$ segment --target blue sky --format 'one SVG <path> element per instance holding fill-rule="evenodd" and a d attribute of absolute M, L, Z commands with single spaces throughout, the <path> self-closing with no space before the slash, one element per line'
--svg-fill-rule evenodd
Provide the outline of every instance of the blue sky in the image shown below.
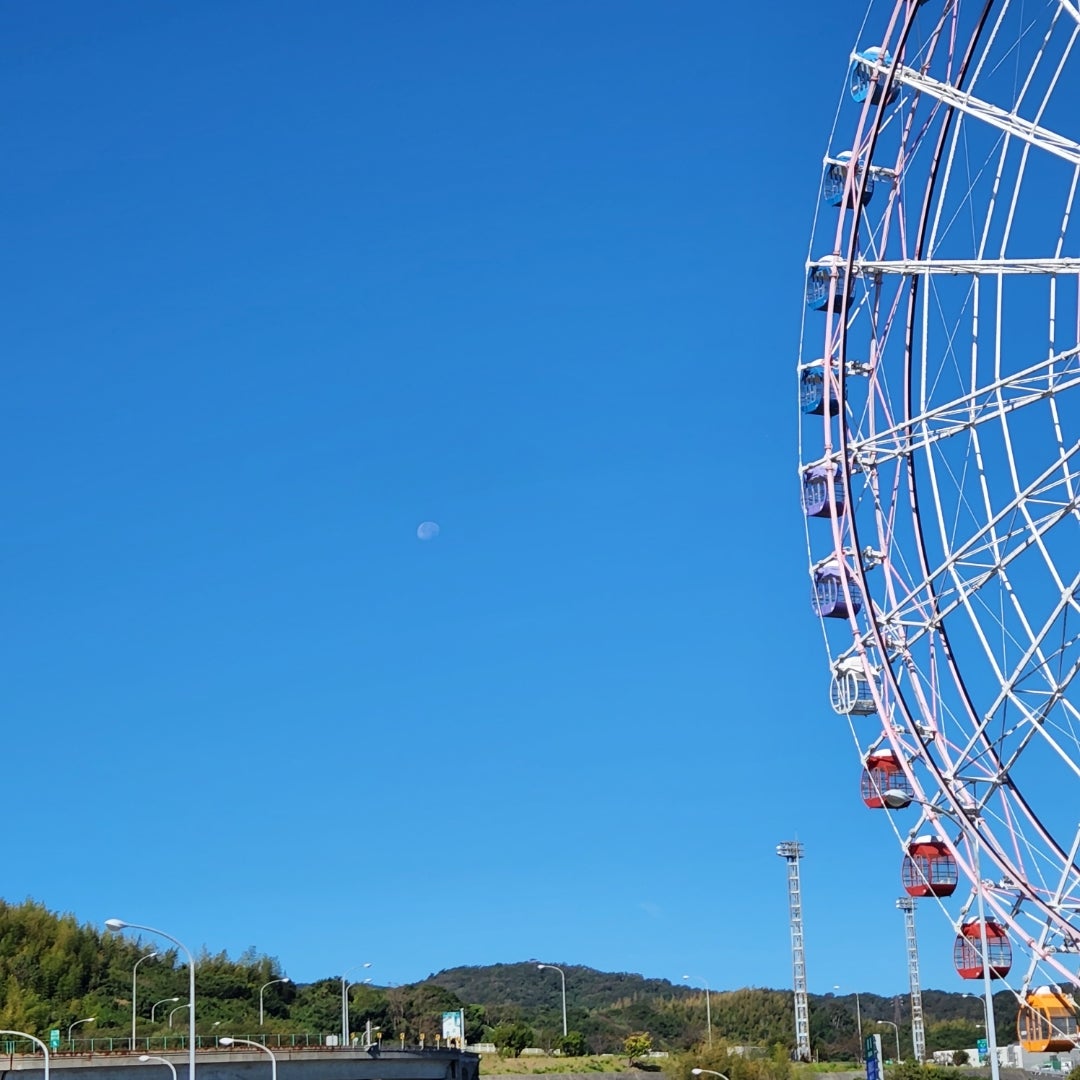
<path fill-rule="evenodd" d="M 809 605 L 796 472 L 795 368 L 804 264 L 820 166 L 860 11 L 796 5 L 653 4 L 191 3 L 181 9 L 127 2 L 8 7 L 0 15 L 4 204 L 2 453 L 5 465 L 3 684 L 9 819 L 4 891 L 98 923 L 111 916 L 160 926 L 195 948 L 266 951 L 300 981 L 372 960 L 378 981 L 410 981 L 447 966 L 538 958 L 677 979 L 688 971 L 718 987 L 791 985 L 785 876 L 775 843 L 803 840 L 809 986 L 900 993 L 906 986 L 896 841 L 858 798 L 859 767 L 843 722 L 828 709 L 826 663 Z M 944 919 L 928 909 L 922 921 L 924 985 L 957 988 Z M 422 520 L 441 524 L 436 541 L 415 538 Z"/>

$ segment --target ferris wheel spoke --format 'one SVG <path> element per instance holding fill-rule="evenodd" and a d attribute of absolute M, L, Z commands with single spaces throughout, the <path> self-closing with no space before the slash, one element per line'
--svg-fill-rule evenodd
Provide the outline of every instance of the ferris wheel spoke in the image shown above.
<path fill-rule="evenodd" d="M 1080 275 L 1080 258 L 1062 257 L 1058 258 L 1011 258 L 962 260 L 958 259 L 944 259 L 854 260 L 854 273 L 858 276 L 873 278 L 878 275 L 902 275 L 916 277 L 939 276 L 1066 275 Z"/>
<path fill-rule="evenodd" d="M 1005 376 L 902 421 L 895 421 L 867 436 L 850 439 L 848 445 L 853 458 L 863 464 L 881 465 L 885 462 L 925 450 L 936 443 L 967 433 L 977 426 L 1000 418 L 1002 414 L 1012 412 L 1047 400 L 1054 401 L 1057 395 L 1080 384 L 1080 344 L 1011 375 Z M 839 456 L 833 453 L 828 460 L 838 464 Z M 827 464 L 826 459 L 821 459 L 813 464 Z"/>
<path fill-rule="evenodd" d="M 1010 111 L 976 97 L 972 94 L 917 70 L 897 64 L 893 76 L 894 81 L 935 99 L 959 112 L 1012 135 L 1036 148 L 1075 164 L 1080 164 L 1080 143 L 1032 121 L 1027 121 Z M 863 63 L 884 79 L 889 75 L 890 66 L 879 60 L 867 61 L 858 52 L 852 55 L 852 63 Z"/>
<path fill-rule="evenodd" d="M 1080 24 L 1080 7 L 1078 7 L 1070 0 L 1058 0 L 1058 4 L 1062 10 Z"/>
<path fill-rule="evenodd" d="M 894 608 L 875 610 L 875 621 L 887 624 L 894 621 L 913 627 L 905 643 L 909 646 L 937 627 L 962 606 L 970 604 L 971 598 L 1030 548 L 1038 536 L 1050 530 L 1075 511 L 1074 500 L 1067 500 L 1029 527 L 1006 531 L 1000 536 L 994 532 L 1014 514 L 1020 502 L 1042 493 L 1043 486 L 1058 467 L 1056 462 L 1048 471 L 1034 481 L 927 575 L 925 580 L 912 587 Z M 863 648 L 873 645 L 873 634 L 867 633 L 860 638 Z M 957 571 L 965 565 L 976 572 L 965 578 Z M 1080 451 L 1079 442 L 1068 451 L 1070 457 Z M 913 622 L 910 617 L 922 614 L 923 618 Z M 925 614 L 928 609 L 932 613 L 928 619 Z"/>

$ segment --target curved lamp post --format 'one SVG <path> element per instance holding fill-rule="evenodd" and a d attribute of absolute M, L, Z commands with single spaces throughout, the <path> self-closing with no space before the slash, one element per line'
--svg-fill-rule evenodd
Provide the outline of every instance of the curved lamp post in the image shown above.
<path fill-rule="evenodd" d="M 366 969 L 372 966 L 371 962 L 366 962 L 345 971 L 341 977 L 342 991 L 342 1045 L 346 1047 L 349 1045 L 349 1014 L 348 991 L 349 984 L 347 978 L 350 973 L 361 968 Z"/>
<path fill-rule="evenodd" d="M 155 1022 L 155 1013 L 158 1006 L 165 1003 L 175 1003 L 180 1001 L 180 998 L 176 996 L 160 1000 L 152 1006 L 151 1015 L 151 1022 Z"/>
<path fill-rule="evenodd" d="M 955 811 L 920 799 L 913 799 L 900 789 L 889 789 L 881 793 L 882 802 L 888 809 L 902 809 L 913 803 L 931 811 L 930 815 L 925 815 L 932 822 L 937 814 L 950 820 L 967 835 L 968 831 L 959 821 L 962 816 L 970 826 L 970 835 L 973 839 L 972 849 L 972 872 L 975 887 L 980 934 L 984 1008 L 986 1016 L 986 1031 L 991 1080 L 999 1080 L 1000 1072 L 997 1050 L 996 1028 L 993 1006 L 992 980 L 988 943 L 984 899 L 981 884 L 980 856 L 981 844 L 979 829 L 981 817 L 977 806 L 961 807 Z"/>
<path fill-rule="evenodd" d="M 251 1046 L 263 1051 L 269 1055 L 271 1061 L 272 1075 L 271 1080 L 277 1080 L 276 1065 L 276 1058 L 273 1052 L 266 1046 L 262 1044 L 248 1039 L 224 1036 L 219 1039 L 219 1045 L 227 1047 L 241 1044 Z"/>
<path fill-rule="evenodd" d="M 93 1022 L 97 1017 L 92 1016 L 86 1018 L 80 1019 L 73 1022 L 68 1029 L 68 1039 L 71 1046 L 73 1049 L 73 1043 L 72 1032 L 74 1027 L 80 1024 Z"/>
<path fill-rule="evenodd" d="M 45 1043 L 34 1035 L 20 1031 L 6 1030 L 0 1030 L 0 1035 L 10 1035 L 24 1038 L 34 1043 L 41 1048 L 44 1055 L 44 1080 L 49 1080 L 50 1058 L 49 1050 Z"/>
<path fill-rule="evenodd" d="M 704 1074 L 716 1076 L 722 1078 L 722 1080 L 728 1080 L 728 1077 L 724 1074 L 718 1071 L 694 1067 L 691 1071 L 692 1075 L 697 1076 Z"/>
<path fill-rule="evenodd" d="M 173 1016 L 179 1011 L 190 1008 L 190 1003 L 185 1003 L 168 1012 L 168 1025 L 171 1029 L 173 1025 Z"/>
<path fill-rule="evenodd" d="M 139 1056 L 139 1061 L 143 1063 L 154 1061 L 166 1065 L 172 1073 L 172 1080 L 177 1080 L 177 1076 L 175 1066 L 165 1058 L 158 1056 L 143 1054 Z"/>
<path fill-rule="evenodd" d="M 561 977 L 562 995 L 562 1013 L 563 1035 L 565 1038 L 568 1034 L 567 1025 L 566 991 L 565 982 L 565 973 L 561 967 L 552 964 L 538 963 L 538 970 L 551 969 L 558 971 Z"/>
<path fill-rule="evenodd" d="M 900 1044 L 899 1033 L 899 1029 L 897 1024 L 893 1022 L 885 1020 L 874 1020 L 872 1023 L 892 1026 L 894 1029 L 896 1040 L 896 1059 L 898 1064 L 901 1060 Z"/>
<path fill-rule="evenodd" d="M 137 972 L 138 966 L 145 960 L 152 959 L 160 954 L 155 950 L 146 954 L 136 961 L 133 968 L 132 993 L 132 1019 L 131 1042 L 131 1050 L 135 1050 L 135 1044 L 137 1035 L 136 1026 Z"/>
<path fill-rule="evenodd" d="M 707 1042 L 709 1047 L 712 1048 L 711 1012 L 710 993 L 708 981 L 699 976 L 705 988 L 706 998 L 707 1026 Z M 692 977 L 685 973 L 682 977 L 683 981 L 688 981 Z"/>
<path fill-rule="evenodd" d="M 262 1026 L 264 1021 L 264 992 L 267 987 L 279 983 L 288 983 L 292 980 L 287 977 L 277 978 L 266 983 L 260 988 L 259 997 L 259 1025 Z"/>
<path fill-rule="evenodd" d="M 187 959 L 189 970 L 189 1070 L 187 1080 L 195 1080 L 196 1042 L 195 1019 L 195 963 L 191 951 L 176 938 L 156 928 L 112 918 L 105 921 L 105 925 L 108 930 L 118 932 L 128 928 L 154 934 L 172 942 L 183 951 Z"/>

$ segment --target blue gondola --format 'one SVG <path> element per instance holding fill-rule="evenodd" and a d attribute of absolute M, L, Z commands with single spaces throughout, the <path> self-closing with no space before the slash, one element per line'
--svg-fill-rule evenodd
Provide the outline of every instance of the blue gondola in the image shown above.
<path fill-rule="evenodd" d="M 826 166 L 821 198 L 829 205 L 849 209 L 854 206 L 856 192 L 865 168 L 863 161 L 858 163 L 852 182 L 852 190 L 847 192 L 848 165 L 852 156 L 851 151 L 844 151 Z M 864 206 L 871 200 L 874 189 L 874 180 L 872 175 L 867 174 L 860 204 Z"/>
<path fill-rule="evenodd" d="M 830 466 L 816 466 L 806 471 L 803 480 L 802 502 L 804 511 L 808 517 L 832 517 L 832 507 L 829 500 L 829 492 L 835 470 Z M 843 515 L 845 508 L 844 488 L 840 485 L 835 485 L 835 500 L 837 516 Z"/>
<path fill-rule="evenodd" d="M 809 415 L 824 415 L 827 411 L 830 416 L 838 413 L 837 390 L 834 383 L 827 391 L 823 367 L 811 367 L 800 372 L 800 402 L 803 413 Z"/>
<path fill-rule="evenodd" d="M 872 105 L 891 104 L 898 95 L 899 87 L 895 82 L 890 85 L 887 96 L 884 92 L 886 75 L 877 71 L 874 65 L 881 64 L 887 66 L 892 65 L 892 56 L 880 47 L 874 46 L 856 54 L 856 58 L 851 65 L 849 83 L 852 99 L 861 104 L 869 98 Z"/>
<path fill-rule="evenodd" d="M 830 562 L 814 571 L 811 599 L 813 611 L 822 618 L 848 618 L 859 613 L 863 602 L 861 591 L 854 582 L 848 582 L 848 593 L 851 603 L 850 609 L 845 595 L 840 567 L 834 562 Z"/>
<path fill-rule="evenodd" d="M 834 279 L 836 283 L 835 295 L 837 311 L 842 298 L 846 284 L 848 302 L 853 298 L 853 280 L 848 280 L 846 273 L 846 260 L 840 255 L 827 255 L 811 263 L 808 270 L 806 286 L 806 304 L 810 310 L 826 310 L 829 306 L 830 296 Z"/>

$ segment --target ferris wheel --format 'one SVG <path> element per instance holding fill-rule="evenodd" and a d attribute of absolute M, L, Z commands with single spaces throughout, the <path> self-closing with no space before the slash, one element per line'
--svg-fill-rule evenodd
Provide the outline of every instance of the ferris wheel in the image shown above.
<path fill-rule="evenodd" d="M 861 796 L 867 807 L 887 813 L 902 846 L 898 880 L 908 895 L 941 905 L 956 928 L 954 959 L 961 978 L 1000 980 L 1017 993 L 1020 1037 L 1028 1049 L 1068 1049 L 1078 1042 L 1074 990 L 1080 983 L 1080 402 L 1080 0 L 886 0 L 872 3 L 862 25 L 826 154 L 808 264 L 799 366 L 800 477 L 809 559 L 811 606 L 820 621 L 831 668 L 831 707 L 847 719 L 863 765 Z"/>

